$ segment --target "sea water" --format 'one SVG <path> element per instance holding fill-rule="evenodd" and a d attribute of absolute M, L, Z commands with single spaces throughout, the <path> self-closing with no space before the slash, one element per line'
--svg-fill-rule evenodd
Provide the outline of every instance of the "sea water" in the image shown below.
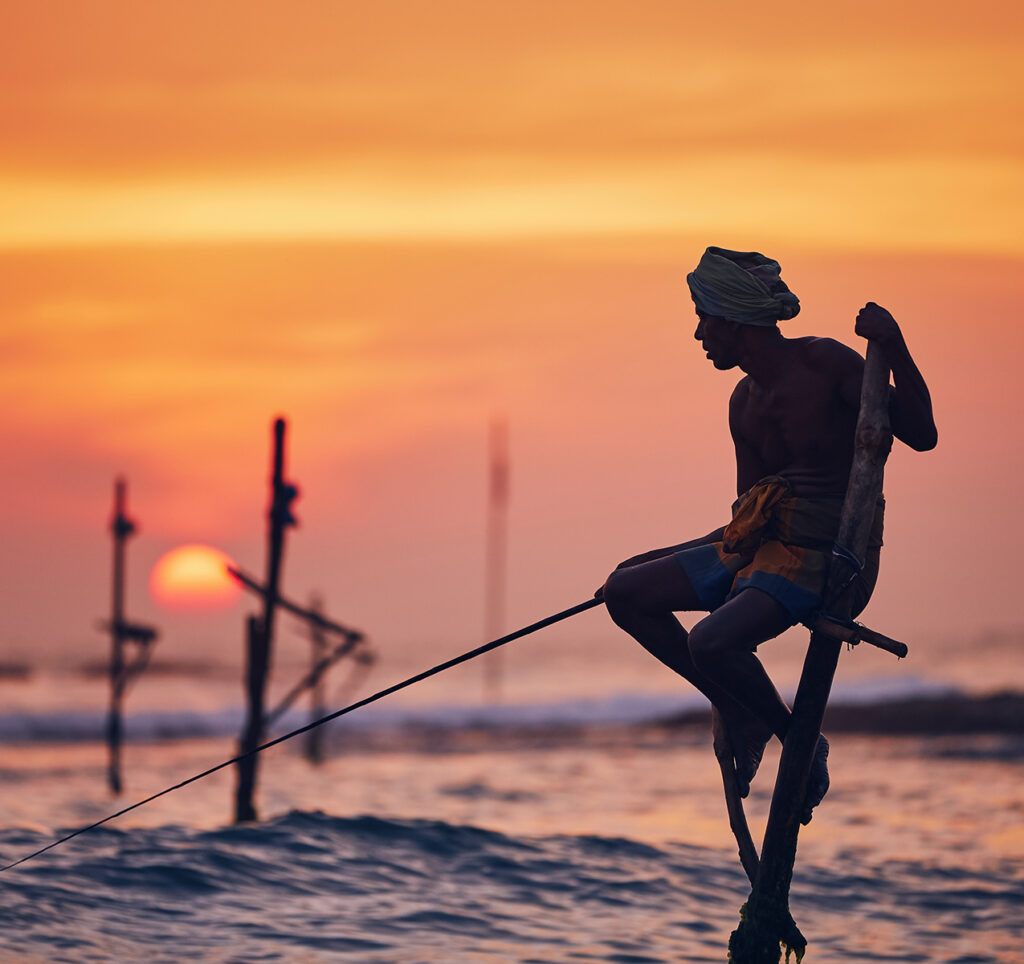
<path fill-rule="evenodd" d="M 600 693 L 484 707 L 447 693 L 375 709 L 330 726 L 325 763 L 313 767 L 296 739 L 261 754 L 257 800 L 261 823 L 231 826 L 234 771 L 228 767 L 0 875 L 0 961 L 397 962 L 721 962 L 749 890 L 728 828 L 720 779 L 706 726 L 667 726 L 660 721 L 695 702 L 681 691 L 617 692 L 603 681 Z M 808 961 L 1024 962 L 1024 735 L 994 723 L 990 734 L 832 735 L 830 794 L 801 834 L 791 902 L 794 917 L 809 941 Z M 69 678 L 54 700 L 53 680 L 5 684 L 6 712 L 1 713 L 0 859 L 6 862 L 229 757 L 241 718 L 237 683 L 165 679 L 141 708 L 141 689 L 130 698 L 124 759 L 126 793 L 116 800 L 106 793 L 100 685 Z M 755 840 L 762 835 L 779 752 L 771 747 L 746 805 Z M 898 697 L 893 680 L 858 680 L 849 673 L 836 698 Z M 902 687 L 933 694 L 952 682 L 905 675 Z M 296 712 L 283 725 L 303 723 Z"/>

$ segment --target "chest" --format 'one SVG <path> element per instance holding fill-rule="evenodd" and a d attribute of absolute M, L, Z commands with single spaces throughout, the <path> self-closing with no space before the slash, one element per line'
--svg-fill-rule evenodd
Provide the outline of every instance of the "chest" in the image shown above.
<path fill-rule="evenodd" d="M 835 383 L 811 371 L 800 372 L 800 377 L 788 380 L 784 385 L 767 389 L 754 385 L 750 388 L 745 402 L 737 414 L 737 426 L 741 434 L 759 449 L 768 462 L 775 462 L 823 450 L 833 450 L 851 445 L 856 416 L 842 400 Z"/>

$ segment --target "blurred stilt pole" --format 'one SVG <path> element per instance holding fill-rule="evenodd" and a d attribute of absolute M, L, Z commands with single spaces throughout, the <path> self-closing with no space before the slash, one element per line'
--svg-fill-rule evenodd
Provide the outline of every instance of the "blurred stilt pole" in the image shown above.
<path fill-rule="evenodd" d="M 495 419 L 491 422 L 489 436 L 489 483 L 486 540 L 485 579 L 485 615 L 484 638 L 496 638 L 504 631 L 507 584 L 507 517 L 509 485 L 508 427 L 505 419 Z M 503 653 L 496 651 L 487 655 L 483 662 L 485 703 L 499 702 L 503 694 Z"/>
<path fill-rule="evenodd" d="M 286 423 L 279 417 L 274 424 L 270 507 L 269 511 L 267 572 L 262 618 L 250 617 L 247 626 L 247 716 L 239 747 L 241 753 L 251 753 L 263 740 L 265 691 L 272 655 L 274 620 L 278 604 L 279 588 L 284 542 L 284 529 L 295 522 L 289 507 L 297 494 L 297 488 L 284 482 L 284 447 Z M 257 779 L 257 754 L 239 761 L 235 806 L 235 823 L 257 820 L 257 815 L 253 801 Z"/>
<path fill-rule="evenodd" d="M 263 705 L 269 653 L 263 632 L 263 624 L 260 617 L 250 615 L 246 622 L 246 680 L 247 714 L 245 726 L 239 746 L 240 752 L 248 752 L 260 744 L 263 730 Z M 253 802 L 257 772 L 255 756 L 239 761 L 236 794 L 235 823 L 255 821 L 257 816 Z"/>
<path fill-rule="evenodd" d="M 134 523 L 126 516 L 126 481 L 119 477 L 115 482 L 114 512 L 110 526 L 113 538 L 112 600 L 110 625 L 111 641 L 111 655 L 109 672 L 111 688 L 106 733 L 109 754 L 108 771 L 108 785 L 114 795 L 120 794 L 122 790 L 121 762 L 122 726 L 122 706 L 126 680 L 124 650 L 124 610 L 125 548 L 127 540 L 135 531 Z"/>

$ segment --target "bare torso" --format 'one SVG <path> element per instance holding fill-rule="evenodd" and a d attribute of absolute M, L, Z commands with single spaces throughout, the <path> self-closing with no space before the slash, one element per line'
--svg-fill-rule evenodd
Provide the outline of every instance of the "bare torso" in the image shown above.
<path fill-rule="evenodd" d="M 737 492 L 742 492 L 767 475 L 781 475 L 789 480 L 796 494 L 807 496 L 843 496 L 852 464 L 863 360 L 856 352 L 829 338 L 784 339 L 769 378 L 756 379 L 749 374 L 738 383 L 730 402 L 730 425 L 737 452 Z"/>

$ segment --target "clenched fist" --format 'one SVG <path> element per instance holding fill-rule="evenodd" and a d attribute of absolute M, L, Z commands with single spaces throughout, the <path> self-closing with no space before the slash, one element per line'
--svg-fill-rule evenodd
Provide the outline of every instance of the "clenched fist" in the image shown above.
<path fill-rule="evenodd" d="M 873 302 L 868 302 L 858 313 L 855 325 L 855 334 L 885 346 L 893 343 L 902 337 L 897 323 L 889 311 Z"/>

